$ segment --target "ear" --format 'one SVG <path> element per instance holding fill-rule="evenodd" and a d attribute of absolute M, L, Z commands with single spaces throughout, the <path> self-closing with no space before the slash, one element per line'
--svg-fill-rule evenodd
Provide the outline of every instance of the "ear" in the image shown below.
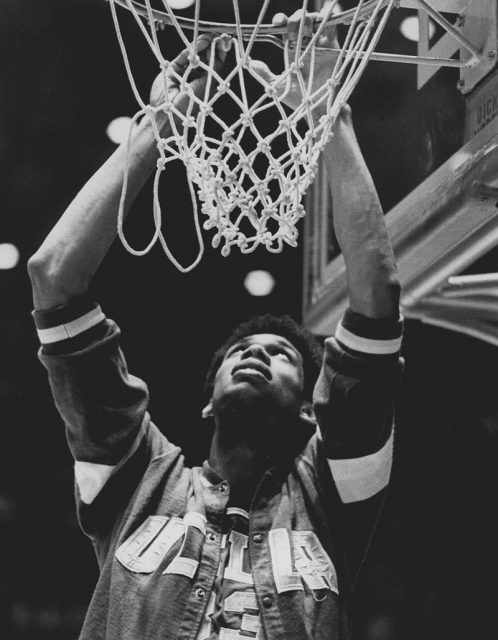
<path fill-rule="evenodd" d="M 214 415 L 213 410 L 212 401 L 210 400 L 207 405 L 203 408 L 202 413 L 202 418 L 205 419 L 211 417 Z"/>
<path fill-rule="evenodd" d="M 306 425 L 316 427 L 317 423 L 316 417 L 311 401 L 303 401 L 300 409 L 299 416 L 300 420 L 304 422 Z"/>

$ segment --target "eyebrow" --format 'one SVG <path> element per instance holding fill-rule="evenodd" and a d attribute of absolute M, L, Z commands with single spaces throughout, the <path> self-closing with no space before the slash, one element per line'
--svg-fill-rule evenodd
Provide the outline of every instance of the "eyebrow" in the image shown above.
<path fill-rule="evenodd" d="M 283 348 L 294 355 L 302 356 L 300 351 L 288 340 L 282 337 L 277 337 L 276 341 L 272 341 L 272 344 Z M 231 345 L 227 351 L 228 354 L 233 348 L 243 346 L 250 344 L 250 336 L 245 336 Z"/>

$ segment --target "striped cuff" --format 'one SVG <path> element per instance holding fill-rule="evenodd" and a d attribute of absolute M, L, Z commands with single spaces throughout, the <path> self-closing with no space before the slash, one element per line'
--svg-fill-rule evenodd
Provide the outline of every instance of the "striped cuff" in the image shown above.
<path fill-rule="evenodd" d="M 48 311 L 34 311 L 33 314 L 38 336 L 42 345 L 49 345 L 67 340 L 78 336 L 105 320 L 105 316 L 98 304 L 88 302 L 87 300 L 82 300 L 67 306 Z"/>
<path fill-rule="evenodd" d="M 401 347 L 402 337 L 402 318 L 400 317 L 377 320 L 368 318 L 348 310 L 343 319 L 337 327 L 335 336 L 338 342 L 347 349 L 357 352 L 370 355 L 393 355 L 398 353 Z"/>

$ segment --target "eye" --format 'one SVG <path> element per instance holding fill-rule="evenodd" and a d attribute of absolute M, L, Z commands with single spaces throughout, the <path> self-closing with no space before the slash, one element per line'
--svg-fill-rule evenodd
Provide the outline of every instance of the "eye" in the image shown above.
<path fill-rule="evenodd" d="M 230 356 L 234 354 L 243 350 L 245 348 L 241 345 L 236 345 L 231 348 L 228 351 L 226 355 L 226 356 Z"/>
<path fill-rule="evenodd" d="M 277 348 L 275 350 L 274 348 L 272 355 L 273 355 L 278 358 L 283 360 L 290 361 L 291 359 L 287 351 L 283 349 Z"/>

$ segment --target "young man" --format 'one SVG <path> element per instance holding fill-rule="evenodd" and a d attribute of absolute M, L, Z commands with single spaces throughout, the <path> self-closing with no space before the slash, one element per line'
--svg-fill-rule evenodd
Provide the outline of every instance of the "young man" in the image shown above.
<path fill-rule="evenodd" d="M 119 330 L 88 297 L 89 283 L 115 236 L 124 149 L 117 150 L 83 188 L 30 261 L 37 329 L 42 343 L 40 358 L 48 370 L 54 398 L 65 422 L 75 465 L 77 506 L 81 525 L 94 543 L 101 573 L 81 634 L 81 639 L 136 640 L 176 639 L 343 640 L 350 637 L 349 598 L 387 487 L 391 463 L 393 399 L 399 376 L 398 352 L 401 340 L 396 269 L 375 189 L 358 147 L 348 109 L 344 109 L 326 151 L 333 193 L 335 230 L 347 267 L 350 307 L 334 338 L 328 338 L 318 379 L 317 350 L 310 335 L 289 319 L 257 318 L 240 327 L 215 356 L 206 382 L 210 400 L 202 413 L 216 424 L 208 461 L 200 468 L 187 468 L 179 451 L 151 421 L 147 411 L 148 397 L 145 383 L 129 374 L 119 346 Z M 133 136 L 128 206 L 155 167 L 156 155 L 150 124 L 144 120 Z M 288 25 L 288 37 L 295 39 L 300 17 L 277 16 L 276 22 Z M 168 90 L 179 108 L 186 108 L 185 98 L 171 77 Z M 330 72 L 330 59 L 317 56 L 317 83 Z M 186 63 L 185 51 L 172 64 L 180 74 Z M 162 102 L 161 88 L 153 85 L 151 103 Z M 203 92 L 204 76 L 191 80 L 194 91 Z M 290 103 L 298 97 L 298 85 L 285 97 Z M 200 36 L 199 50 L 207 48 L 210 37 Z M 257 73 L 268 78 L 270 71 L 259 63 Z M 217 53 L 220 68 L 225 55 L 221 47 Z M 167 132 L 168 122 L 158 119 L 158 126 Z"/>

